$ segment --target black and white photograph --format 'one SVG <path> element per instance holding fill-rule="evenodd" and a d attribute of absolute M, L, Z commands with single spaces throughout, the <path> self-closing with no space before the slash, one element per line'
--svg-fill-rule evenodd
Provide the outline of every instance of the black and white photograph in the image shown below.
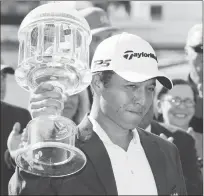
<path fill-rule="evenodd" d="M 203 1 L 122 1 L 114 0 L 70 1 L 17 1 L 7 0 L 1 2 L 1 139 L 1 178 L 0 195 L 137 195 L 203 195 Z"/>

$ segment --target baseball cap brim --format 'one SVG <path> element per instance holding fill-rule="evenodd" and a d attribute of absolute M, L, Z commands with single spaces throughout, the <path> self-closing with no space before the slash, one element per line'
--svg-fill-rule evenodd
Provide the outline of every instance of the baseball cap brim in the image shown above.
<path fill-rule="evenodd" d="M 15 71 L 14 70 L 11 66 L 7 65 L 1 64 L 1 71 L 5 71 L 3 72 L 10 74 L 14 74 Z"/>
<path fill-rule="evenodd" d="M 115 32 L 119 30 L 118 28 L 109 26 L 110 27 L 103 27 L 91 30 L 92 35 L 99 35 L 97 34 L 108 32 L 106 33 L 111 32 Z"/>
<path fill-rule="evenodd" d="M 116 74 L 117 74 L 124 79 L 130 82 L 137 82 L 135 83 L 143 82 L 147 80 L 155 78 L 156 79 L 166 88 L 170 90 L 171 88 L 172 90 L 173 85 L 172 81 L 169 78 L 159 71 L 157 73 L 150 75 L 145 75 L 140 73 L 134 72 L 116 72 Z"/>

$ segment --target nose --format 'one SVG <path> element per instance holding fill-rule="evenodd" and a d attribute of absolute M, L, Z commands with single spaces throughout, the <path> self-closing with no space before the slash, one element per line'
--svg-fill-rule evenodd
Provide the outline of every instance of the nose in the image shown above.
<path fill-rule="evenodd" d="M 181 109 L 185 109 L 186 107 L 183 101 L 182 101 L 178 107 Z"/>
<path fill-rule="evenodd" d="M 136 90 L 133 95 L 133 99 L 132 99 L 134 104 L 139 104 L 143 106 L 144 104 L 145 106 L 146 98 L 146 92 L 144 88 L 139 88 L 138 90 L 137 88 L 137 92 Z"/>

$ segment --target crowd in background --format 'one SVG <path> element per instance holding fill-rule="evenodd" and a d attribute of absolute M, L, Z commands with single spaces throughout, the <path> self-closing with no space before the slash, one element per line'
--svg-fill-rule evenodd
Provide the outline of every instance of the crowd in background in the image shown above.
<path fill-rule="evenodd" d="M 202 195 L 203 191 L 202 172 L 203 166 L 202 162 L 203 158 L 203 45 L 202 24 L 195 24 L 186 34 L 186 40 L 185 51 L 187 60 L 190 67 L 190 71 L 185 79 L 180 78 L 176 78 L 172 80 L 174 87 L 170 90 L 163 87 L 156 93 L 154 103 L 145 116 L 139 126 L 145 131 L 153 133 L 175 144 L 179 150 L 181 162 L 185 180 L 188 195 Z M 3 62 L 3 56 L 1 56 L 1 141 L 2 145 L 1 152 L 1 159 L 4 160 L 2 172 L 3 179 L 1 181 L 1 191 L 4 195 L 8 195 L 8 183 L 14 171 L 15 164 L 10 155 L 7 145 L 7 140 L 14 126 L 18 130 L 14 138 L 18 139 L 23 129 L 32 118 L 28 110 L 4 102 L 6 91 L 6 78 L 8 74 L 14 74 L 14 70 L 11 66 L 7 65 Z M 90 26 L 92 33 L 92 41 L 90 47 L 90 62 L 99 43 L 111 36 L 120 32 L 121 30 L 112 27 L 105 11 L 100 8 L 94 7 L 89 7 L 81 10 L 82 16 L 86 19 Z M 93 100 L 92 95 L 92 91 L 89 86 L 87 89 L 80 93 L 65 99 L 64 105 L 63 116 L 73 120 L 76 124 L 80 123 L 85 115 L 90 112 Z M 101 17 L 107 18 L 107 21 L 100 20 Z M 130 9 L 127 4 L 124 9 L 128 10 Z M 95 30 L 100 28 L 100 32 Z"/>

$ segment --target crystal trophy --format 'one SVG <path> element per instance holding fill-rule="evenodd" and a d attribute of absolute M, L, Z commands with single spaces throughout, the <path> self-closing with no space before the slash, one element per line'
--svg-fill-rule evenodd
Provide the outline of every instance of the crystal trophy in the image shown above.
<path fill-rule="evenodd" d="M 82 91 L 90 85 L 92 78 L 91 72 L 89 66 L 89 47 L 91 40 L 91 35 L 90 28 L 86 20 L 81 16 L 77 10 L 71 9 L 69 2 L 52 2 L 40 6 L 29 12 L 20 25 L 18 33 L 19 45 L 19 49 L 18 66 L 15 73 L 16 80 L 19 85 L 31 93 L 42 83 L 47 82 L 53 84 L 56 90 L 69 95 L 73 95 Z M 19 152 L 15 160 L 17 165 L 26 172 L 41 176 L 56 177 L 71 175 L 81 170 L 86 165 L 86 156 L 80 149 L 75 146 L 75 140 L 77 132 L 77 125 L 71 120 L 60 115 L 63 108 L 55 113 L 42 115 L 31 120 L 26 127 L 28 135 L 28 141 L 24 144 L 23 151 Z"/>

